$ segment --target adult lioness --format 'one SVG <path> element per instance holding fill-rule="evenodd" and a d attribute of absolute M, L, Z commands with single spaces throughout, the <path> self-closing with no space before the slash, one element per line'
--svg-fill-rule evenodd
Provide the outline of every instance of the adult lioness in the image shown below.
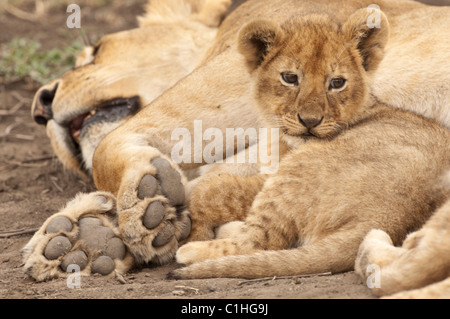
<path fill-rule="evenodd" d="M 178 200 L 173 194 L 155 197 L 144 189 L 161 188 L 160 184 L 180 184 L 175 172 L 182 173 L 172 163 L 172 171 L 165 161 L 157 160 L 152 166 L 148 163 L 154 156 L 171 160 L 162 154 L 169 155 L 175 142 L 170 140 L 172 129 L 186 126 L 193 133 L 192 127 L 194 119 L 202 119 L 204 127 L 216 127 L 223 130 L 227 127 L 258 127 L 257 115 L 252 106 L 249 90 L 249 79 L 244 62 L 235 49 L 235 34 L 251 15 L 275 19 L 281 22 L 296 14 L 303 14 L 312 11 L 323 11 L 336 14 L 336 19 L 340 21 L 357 9 L 368 6 L 373 1 L 347 1 L 344 5 L 339 1 L 270 1 L 250 1 L 241 7 L 223 23 L 208 58 L 203 65 L 152 104 L 152 111 L 144 111 L 108 137 L 97 150 L 94 162 L 94 174 L 97 185 L 100 189 L 112 191 L 118 198 L 120 232 L 119 237 L 124 238 L 135 256 L 142 260 L 160 259 L 169 260 L 176 248 L 176 239 L 182 231 L 186 221 L 179 223 L 179 217 L 168 202 Z M 392 37 L 386 48 L 386 55 L 375 75 L 374 91 L 382 101 L 406 108 L 419 106 L 418 110 L 444 122 L 448 113 L 446 106 L 449 97 L 448 88 L 442 85 L 448 77 L 448 39 L 441 37 L 442 31 L 449 25 L 447 8 L 432 8 L 410 1 L 377 1 L 392 23 Z M 70 204 L 72 214 L 75 209 L 81 214 L 94 210 L 94 214 L 112 209 L 115 198 L 106 196 L 89 195 L 85 198 L 79 198 Z M 163 239 L 170 241 L 163 247 L 154 247 L 150 244 L 162 233 Z M 166 179 L 160 174 L 155 176 L 164 180 L 155 183 L 152 177 L 166 169 L 173 178 Z M 201 165 L 201 163 L 181 163 L 183 169 Z M 420 77 L 426 85 L 419 87 L 413 81 Z M 147 217 L 149 228 L 142 225 L 141 217 Z M 143 238 L 146 242 L 145 247 L 138 247 Z M 417 52 L 417 47 L 427 47 Z M 411 98 L 415 104 L 406 103 Z M 42 248 L 47 244 L 42 240 Z M 44 273 L 41 268 L 36 273 Z M 163 187 L 168 193 L 169 187 Z M 175 231 L 176 237 L 170 237 Z M 29 245 L 31 251 L 35 246 Z M 109 205 L 101 206 L 108 201 Z"/>
<path fill-rule="evenodd" d="M 105 135 L 143 108 L 183 77 L 190 73 L 202 60 L 217 33 L 217 28 L 230 6 L 232 0 L 150 0 L 147 5 L 145 15 L 139 18 L 139 28 L 110 35 L 104 37 L 93 47 L 86 47 L 77 59 L 75 69 L 39 89 L 35 96 L 32 106 L 32 115 L 36 122 L 47 126 L 47 132 L 55 152 L 65 167 L 77 172 L 83 176 L 91 175 L 93 153 L 98 144 Z M 31 275 L 39 281 L 61 275 L 60 260 L 50 262 L 41 245 L 47 246 L 62 226 L 72 241 L 77 241 L 80 227 L 71 225 L 87 213 L 95 214 L 111 211 L 114 207 L 115 198 L 110 194 L 103 196 L 80 195 L 73 201 L 69 202 L 60 214 L 65 215 L 69 210 L 70 219 L 59 219 L 47 229 L 46 222 L 42 228 L 46 238 L 42 239 L 39 232 L 23 250 L 24 258 L 27 262 L 25 267 Z M 125 271 L 134 263 L 133 257 L 122 253 L 123 244 L 114 245 L 114 238 L 109 250 L 118 250 L 120 258 L 116 258 L 114 269 Z M 84 243 L 76 246 L 91 251 L 97 249 L 98 242 L 105 244 L 103 240 L 97 240 L 98 234 L 107 232 L 110 240 L 114 234 L 104 228 L 91 230 L 84 233 L 99 232 L 92 242 L 82 236 Z M 111 230 L 115 225 L 106 217 L 101 216 L 97 222 Z M 91 273 L 91 267 L 99 255 L 89 253 L 89 265 L 83 273 Z M 82 250 L 77 250 L 75 254 L 68 254 L 87 260 Z M 96 247 L 84 247 L 90 244 L 97 242 Z M 103 269 L 110 260 L 102 264 Z"/>

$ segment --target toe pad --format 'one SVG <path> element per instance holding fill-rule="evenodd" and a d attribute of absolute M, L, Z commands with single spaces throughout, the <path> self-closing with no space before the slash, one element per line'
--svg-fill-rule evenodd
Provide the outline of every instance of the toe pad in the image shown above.
<path fill-rule="evenodd" d="M 54 260 L 58 258 L 69 251 L 72 247 L 72 245 L 67 237 L 61 236 L 56 236 L 49 241 L 45 249 L 44 253 L 45 257 L 49 260 Z"/>
<path fill-rule="evenodd" d="M 184 186 L 181 181 L 181 176 L 178 171 L 172 168 L 170 162 L 162 158 L 156 158 L 150 163 L 157 168 L 157 176 L 160 182 L 161 190 L 164 196 L 168 197 L 170 205 L 180 205 L 184 204 L 185 200 L 185 191 Z"/>

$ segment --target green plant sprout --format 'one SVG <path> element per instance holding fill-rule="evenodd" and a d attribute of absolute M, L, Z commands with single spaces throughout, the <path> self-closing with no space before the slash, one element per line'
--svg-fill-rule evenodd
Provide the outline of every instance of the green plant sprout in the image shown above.
<path fill-rule="evenodd" d="M 76 56 L 83 46 L 80 42 L 76 41 L 70 45 L 59 49 L 41 50 L 41 44 L 37 41 L 24 38 L 16 38 L 0 46 L 0 77 L 3 77 L 6 82 L 14 82 L 28 77 L 41 84 L 44 84 L 60 76 L 72 68 L 75 62 Z"/>

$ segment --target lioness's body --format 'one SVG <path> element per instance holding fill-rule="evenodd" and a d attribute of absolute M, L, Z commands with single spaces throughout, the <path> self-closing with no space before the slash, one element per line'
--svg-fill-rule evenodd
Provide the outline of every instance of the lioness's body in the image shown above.
<path fill-rule="evenodd" d="M 127 203 L 128 190 L 135 189 L 136 182 L 144 172 L 140 173 L 133 169 L 153 156 L 153 147 L 165 154 L 170 154 L 175 141 L 170 141 L 170 135 L 174 128 L 183 127 L 189 129 L 193 137 L 193 120 L 202 119 L 204 128 L 216 127 L 222 130 L 229 127 L 258 127 L 262 125 L 258 118 L 253 105 L 249 88 L 251 78 L 246 71 L 245 63 L 236 50 L 235 38 L 237 29 L 248 19 L 244 13 L 249 13 L 258 17 L 269 17 L 281 23 L 293 15 L 304 15 L 311 11 L 318 11 L 318 2 L 294 1 L 250 1 L 223 23 L 216 42 L 219 49 L 214 50 L 204 64 L 153 103 L 151 108 L 146 109 L 110 135 L 99 145 L 94 158 L 94 180 L 100 189 L 110 191 L 118 195 L 118 200 Z M 377 2 L 388 17 L 391 24 L 391 35 L 385 51 L 385 57 L 372 77 L 371 90 L 379 100 L 395 107 L 400 107 L 418 112 L 440 121 L 448 126 L 449 87 L 441 83 L 447 83 L 450 66 L 448 62 L 449 42 L 441 35 L 448 23 L 449 8 L 432 8 L 410 1 L 381 1 Z M 319 10 L 331 14 L 341 22 L 355 10 L 370 5 L 373 1 L 347 1 L 344 6 L 341 1 L 332 2 L 322 1 Z M 199 165 L 180 163 L 181 168 L 191 168 Z M 354 255 L 352 254 L 344 268 L 352 263 Z M 109 149 L 115 149 L 112 155 Z M 423 25 L 428 25 L 425 32 Z"/>
<path fill-rule="evenodd" d="M 265 125 L 260 119 L 254 105 L 250 88 L 251 79 L 246 70 L 245 61 L 236 50 L 236 36 L 239 29 L 252 18 L 269 18 L 281 23 L 293 16 L 304 15 L 313 12 L 322 12 L 332 15 L 338 22 L 342 22 L 352 13 L 374 2 L 357 0 L 341 1 L 269 0 L 263 1 L 249 0 L 224 21 L 205 58 L 201 60 L 216 31 L 195 23 L 208 24 L 208 15 L 183 13 L 181 0 L 153 1 L 157 6 L 169 3 L 182 16 L 166 11 L 156 24 L 167 22 L 173 25 L 166 34 L 168 41 L 163 40 L 163 48 L 172 57 L 176 57 L 175 51 L 186 46 L 194 49 L 188 59 L 181 59 L 174 65 L 158 56 L 149 55 L 144 51 L 154 49 L 151 45 L 140 51 L 148 30 L 139 29 L 112 36 L 106 39 L 100 50 L 102 58 L 93 64 L 95 49 L 88 53 L 80 67 L 68 73 L 61 79 L 42 88 L 52 93 L 52 116 L 47 129 L 56 153 L 65 166 L 81 171 L 89 171 L 92 153 L 103 137 L 111 128 L 95 130 L 96 126 L 81 137 L 80 145 L 83 150 L 88 144 L 81 160 L 77 143 L 72 139 L 69 126 L 74 117 L 91 110 L 93 106 L 103 101 L 139 95 L 143 107 L 162 92 L 199 65 L 196 70 L 103 140 L 96 150 L 93 166 L 94 181 L 99 189 L 111 191 L 117 197 L 119 214 L 125 210 L 132 210 L 137 216 L 142 209 L 141 200 L 136 198 L 136 189 L 143 176 L 156 173 L 149 163 L 155 156 L 170 158 L 172 147 L 177 141 L 170 140 L 174 128 L 187 128 L 193 137 L 193 120 L 202 120 L 203 131 L 207 128 L 257 128 Z M 446 34 L 450 26 L 450 7 L 430 7 L 411 1 L 375 1 L 387 15 L 391 25 L 391 37 L 386 46 L 386 53 L 378 68 L 372 75 L 371 90 L 380 101 L 393 106 L 415 111 L 450 126 L 449 109 L 450 40 Z M 209 1 L 185 0 L 193 4 L 203 3 L 216 17 L 213 22 L 217 24 L 228 1 Z M 205 163 L 181 163 L 180 168 L 185 169 L 197 167 Z M 152 58 L 164 72 L 151 73 Z M 191 40 L 199 34 L 205 35 L 198 47 Z M 161 75 L 172 69 L 167 82 L 161 80 Z M 158 32 L 150 43 L 164 38 Z M 167 259 L 174 251 L 159 252 Z M 163 84 L 152 94 L 154 82 Z M 187 21 L 189 27 L 185 28 L 184 19 L 193 19 L 197 22 Z M 139 239 L 142 234 L 135 230 L 133 236 Z M 136 67 L 127 74 L 130 63 Z M 136 46 L 136 51 L 122 49 Z M 155 78 L 153 83 L 148 76 L 153 74 Z M 81 165 L 83 161 L 88 163 L 85 168 Z"/>

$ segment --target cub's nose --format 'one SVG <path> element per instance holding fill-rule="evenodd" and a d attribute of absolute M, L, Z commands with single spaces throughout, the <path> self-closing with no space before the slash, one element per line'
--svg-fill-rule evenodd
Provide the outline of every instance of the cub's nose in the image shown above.
<path fill-rule="evenodd" d="M 46 125 L 49 120 L 53 118 L 52 104 L 58 88 L 59 82 L 52 82 L 40 88 L 36 93 L 32 104 L 31 113 L 33 118 L 35 122 L 42 125 Z"/>
<path fill-rule="evenodd" d="M 300 114 L 297 114 L 298 119 L 300 123 L 301 124 L 305 127 L 309 129 L 311 129 L 320 125 L 322 122 L 324 118 L 323 115 L 321 118 L 315 117 L 301 117 Z"/>

